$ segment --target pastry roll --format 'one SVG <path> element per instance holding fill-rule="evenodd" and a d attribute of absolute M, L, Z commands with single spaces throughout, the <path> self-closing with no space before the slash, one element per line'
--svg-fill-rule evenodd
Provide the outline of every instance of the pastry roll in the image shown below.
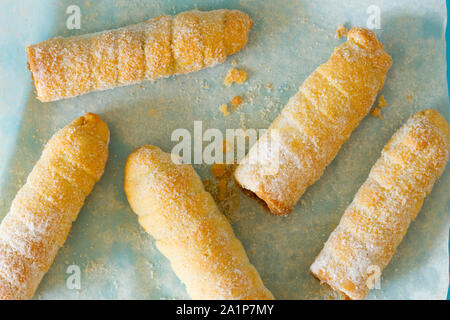
<path fill-rule="evenodd" d="M 329 60 L 317 68 L 303 83 L 296 95 L 292 97 L 266 133 L 250 150 L 247 156 L 243 159 L 235 172 L 235 179 L 243 189 L 264 201 L 272 213 L 279 215 L 288 214 L 309 185 L 313 184 L 322 174 L 325 168 L 329 164 L 360 121 L 369 111 L 384 83 L 386 74 L 391 65 L 391 58 L 384 50 L 382 45 L 371 31 L 361 28 L 354 28 L 349 31 L 347 41 L 335 49 Z M 266 166 L 275 164 L 278 170 L 266 170 Z M 268 139 L 268 136 L 276 136 L 276 139 Z"/>
<path fill-rule="evenodd" d="M 414 115 L 394 135 L 384 148 L 380 157 L 371 170 L 368 178 L 358 191 L 353 201 L 345 212 L 338 226 L 332 233 L 322 250 L 311 267 L 312 274 L 338 291 L 353 299 L 364 299 L 374 281 L 391 259 L 411 223 L 419 211 L 425 198 L 430 192 L 435 182 L 444 171 L 450 153 L 450 126 L 436 110 L 424 110 Z"/>
<path fill-rule="evenodd" d="M 185 285 L 188 293 L 194 299 L 273 299 L 272 295 L 264 285 L 257 271 L 250 262 L 241 243 L 236 237 L 227 219 L 220 212 L 211 195 L 205 190 L 201 180 L 190 164 L 174 164 L 169 153 L 164 153 L 157 147 L 146 145 L 133 152 L 126 161 L 124 188 L 129 202 L 143 228 L 156 239 L 156 246 L 170 261 L 174 271 Z"/>
<path fill-rule="evenodd" d="M 175 16 L 162 16 L 137 24 L 118 29 L 68 38 L 58 37 L 27 47 L 28 64 L 31 71 L 39 100 L 46 102 L 72 97 L 98 90 L 103 90 L 173 75 L 192 72 L 224 62 L 227 56 L 236 53 L 246 45 L 252 21 L 245 13 L 235 10 L 219 10 L 204 12 L 195 10 L 181 13 Z"/>
<path fill-rule="evenodd" d="M 0 225 L 0 299 L 31 299 L 41 280 L 50 267 L 59 249 L 64 243 L 70 230 L 72 222 L 76 219 L 85 199 L 102 175 L 108 154 L 109 131 L 107 125 L 95 114 L 89 113 L 77 119 L 56 133 L 46 145 L 40 158 L 29 175 L 25 184 L 18 192 L 12 203 L 10 210 Z"/>

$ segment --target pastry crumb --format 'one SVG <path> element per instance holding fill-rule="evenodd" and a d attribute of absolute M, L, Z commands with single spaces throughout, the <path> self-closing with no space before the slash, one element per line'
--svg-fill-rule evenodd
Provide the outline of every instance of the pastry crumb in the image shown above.
<path fill-rule="evenodd" d="M 216 179 L 223 177 L 226 168 L 226 164 L 222 163 L 214 163 L 211 168 L 211 172 Z"/>
<path fill-rule="evenodd" d="M 233 83 L 242 84 L 247 78 L 247 74 L 244 70 L 240 70 L 233 68 L 231 68 L 228 72 L 224 80 L 224 84 L 227 86 L 231 86 Z"/>
<path fill-rule="evenodd" d="M 378 108 L 381 108 L 379 109 L 383 108 L 387 105 L 386 101 L 384 97 L 384 95 L 381 95 L 378 100 Z"/>
<path fill-rule="evenodd" d="M 233 105 L 234 106 L 239 106 L 242 102 L 242 98 L 239 96 L 235 96 L 232 100 L 231 102 Z"/>
<path fill-rule="evenodd" d="M 158 115 L 156 110 L 152 108 L 153 109 L 149 109 L 148 114 L 153 117 L 156 117 Z"/>
<path fill-rule="evenodd" d="M 345 27 L 345 26 L 341 24 L 337 27 L 336 32 L 336 37 L 337 39 L 341 39 L 343 37 L 347 36 L 348 31 Z"/>
<path fill-rule="evenodd" d="M 232 60 L 231 64 L 233 65 L 237 65 L 237 61 L 236 60 Z"/>
<path fill-rule="evenodd" d="M 381 109 L 379 107 L 375 107 L 371 112 L 371 115 L 375 117 L 380 117 L 382 120 Z"/>
<path fill-rule="evenodd" d="M 230 115 L 230 113 L 229 113 L 227 104 L 222 104 L 219 108 L 219 109 L 223 114 L 226 117 Z"/>
<path fill-rule="evenodd" d="M 381 109 L 385 107 L 386 107 L 387 104 L 385 99 L 384 96 L 385 95 L 380 95 L 377 106 L 371 111 L 371 115 L 375 117 L 383 118 L 381 114 Z"/>

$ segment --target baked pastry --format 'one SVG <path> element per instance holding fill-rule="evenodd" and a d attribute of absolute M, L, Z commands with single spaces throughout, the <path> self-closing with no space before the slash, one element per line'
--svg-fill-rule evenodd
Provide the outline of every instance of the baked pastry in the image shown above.
<path fill-rule="evenodd" d="M 352 28 L 349 32 L 347 41 L 335 49 L 329 60 L 317 68 L 304 82 L 295 96 L 291 98 L 281 113 L 271 125 L 269 129 L 250 150 L 247 156 L 242 160 L 235 173 L 235 179 L 242 188 L 264 201 L 272 213 L 279 215 L 288 214 L 309 185 L 313 184 L 322 174 L 325 168 L 329 164 L 360 121 L 369 111 L 384 83 L 386 74 L 391 65 L 391 58 L 384 50 L 382 45 L 371 31 L 361 28 Z M 275 166 L 277 170 L 266 170 L 268 166 Z M 277 138 L 270 139 L 271 135 Z"/>
<path fill-rule="evenodd" d="M 338 291 L 353 299 L 363 299 L 381 272 L 391 259 L 411 223 L 419 211 L 426 196 L 431 190 L 435 181 L 442 175 L 448 160 L 450 149 L 450 126 L 438 112 L 430 109 L 419 112 L 409 119 L 394 135 L 384 148 L 380 157 L 371 170 L 368 178 L 358 191 L 353 201 L 345 212 L 338 226 L 332 233 L 322 250 L 311 267 L 312 274 Z"/>
<path fill-rule="evenodd" d="M 170 261 L 172 267 L 176 274 L 185 285 L 188 293 L 194 299 L 273 299 L 272 295 L 264 285 L 257 271 L 250 262 L 240 241 L 236 238 L 229 222 L 220 212 L 211 195 L 205 191 L 202 181 L 190 164 L 174 164 L 170 155 L 153 146 L 146 145 L 133 152 L 126 161 L 124 189 L 131 207 L 138 216 L 139 222 L 146 231 L 156 239 L 156 246 Z"/>
<path fill-rule="evenodd" d="M 246 45 L 252 21 L 245 13 L 235 10 L 219 10 L 204 12 L 195 10 L 181 13 L 175 16 L 162 16 L 137 24 L 118 29 L 68 38 L 58 37 L 27 47 L 28 63 L 36 88 L 38 100 L 46 102 L 72 97 L 98 90 L 102 90 L 178 74 L 184 74 L 222 63 L 228 55 L 236 53 Z"/>
<path fill-rule="evenodd" d="M 102 176 L 108 154 L 109 131 L 107 125 L 95 114 L 89 113 L 75 120 L 55 134 L 46 145 L 40 158 L 29 175 L 25 184 L 18 192 L 12 203 L 10 210 L 0 225 L 0 299 L 31 299 L 41 280 L 50 267 L 59 249 L 64 243 L 70 230 L 72 222 L 76 219 L 85 199 L 91 191 L 94 185 Z"/>

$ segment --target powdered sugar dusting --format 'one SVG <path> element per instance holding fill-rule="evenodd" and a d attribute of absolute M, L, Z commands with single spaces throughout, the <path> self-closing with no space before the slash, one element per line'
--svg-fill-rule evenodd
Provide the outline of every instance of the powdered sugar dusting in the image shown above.
<path fill-rule="evenodd" d="M 67 38 L 58 37 L 27 47 L 29 66 L 34 80 L 38 99 L 44 102 L 73 97 L 93 91 L 110 89 L 119 86 L 128 85 L 177 74 L 187 73 L 214 66 L 224 61 L 226 56 L 237 52 L 246 44 L 252 21 L 246 14 L 236 10 L 218 10 L 207 12 L 195 10 L 172 16 L 163 16 L 115 30 Z"/>
<path fill-rule="evenodd" d="M 257 271 L 250 263 L 242 245 L 235 235 L 228 221 L 219 211 L 211 195 L 206 192 L 199 177 L 190 165 L 174 165 L 170 155 L 153 146 L 144 146 L 133 152 L 127 160 L 125 178 L 125 190 L 131 206 L 138 216 L 141 226 L 156 239 L 156 246 L 170 261 L 174 271 L 186 286 L 187 291 L 193 299 L 273 299 L 272 295 L 264 286 Z"/>
<path fill-rule="evenodd" d="M 369 291 L 368 283 L 371 267 L 376 266 L 381 271 L 389 263 L 408 228 L 420 209 L 424 199 L 431 190 L 434 183 L 441 175 L 447 163 L 450 150 L 450 127 L 435 110 L 425 110 L 411 117 L 403 127 L 398 130 L 384 149 L 380 158 L 375 164 L 366 181 L 361 187 L 343 216 L 338 227 L 333 232 L 319 255 L 311 267 L 312 273 L 322 281 L 353 299 L 363 299 Z"/>
<path fill-rule="evenodd" d="M 20 189 L 13 202 L 9 212 L 3 220 L 0 226 L 0 277 L 4 280 L 0 284 L 0 299 L 31 299 L 42 278 L 49 268 L 59 249 L 66 240 L 72 223 L 76 218 L 84 202 L 85 198 L 94 184 L 100 177 L 106 162 L 107 150 L 105 143 L 109 138 L 106 125 L 97 115 L 88 114 L 84 117 L 77 119 L 54 135 L 46 146 L 41 158 L 32 170 L 24 186 Z M 84 153 L 82 160 L 65 163 L 68 154 L 63 151 L 69 152 L 74 156 L 78 153 Z M 81 169 L 77 171 L 76 167 L 89 168 L 95 167 L 100 170 L 94 180 L 91 175 L 92 170 Z M 103 138 L 96 137 L 95 132 L 104 132 L 108 136 Z M 101 150 L 102 154 L 89 155 L 89 150 Z M 58 148 L 57 144 L 64 144 L 64 149 Z M 87 131 L 82 128 L 89 128 L 91 132 Z M 82 139 L 89 135 L 89 139 Z"/>
<path fill-rule="evenodd" d="M 248 155 L 237 169 L 235 176 L 237 181 L 242 187 L 251 191 L 267 203 L 273 213 L 283 215 L 289 213 L 308 186 L 315 182 L 322 174 L 327 165 L 333 160 L 340 148 L 360 121 L 369 111 L 384 82 L 385 76 L 391 64 L 391 59 L 371 31 L 354 27 L 349 33 L 349 40 L 335 50 L 328 62 L 322 65 L 306 79 L 295 96 L 294 95 L 268 130 L 279 130 L 282 137 L 279 148 L 281 151 L 279 156 L 280 170 L 275 174 L 266 176 L 258 183 L 253 180 L 261 179 L 256 172 L 261 169 L 249 170 L 244 167 L 250 166 L 248 158 L 255 157 L 259 149 L 267 149 L 267 140 L 261 140 L 250 150 Z M 269 157 L 274 157 L 274 153 L 269 153 Z M 269 163 L 275 160 L 265 159 Z M 364 44 L 356 44 L 361 40 Z"/>

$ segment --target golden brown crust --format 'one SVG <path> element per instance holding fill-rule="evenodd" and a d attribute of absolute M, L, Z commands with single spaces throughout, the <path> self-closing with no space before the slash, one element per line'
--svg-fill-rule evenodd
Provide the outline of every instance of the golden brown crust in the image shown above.
<path fill-rule="evenodd" d="M 64 243 L 70 230 L 72 222 L 76 219 L 85 199 L 101 176 L 105 165 L 108 153 L 107 146 L 109 139 L 109 131 L 107 126 L 98 115 L 90 113 L 75 120 L 55 134 L 49 141 L 45 147 L 41 157 L 29 175 L 25 184 L 18 192 L 11 205 L 10 211 L 3 220 L 0 226 L 0 299 L 31 299 L 44 275 L 51 265 L 59 249 Z"/>
<path fill-rule="evenodd" d="M 156 239 L 156 247 L 170 260 L 173 270 L 186 286 L 188 294 L 194 299 L 273 299 L 272 294 L 265 287 L 257 271 L 250 263 L 242 245 L 235 235 L 228 221 L 219 211 L 211 195 L 205 191 L 199 176 L 190 165 L 173 163 L 170 155 L 153 146 L 146 145 L 136 150 L 128 157 L 125 169 L 124 189 L 131 207 L 138 216 L 139 222 L 146 231 Z"/>
<path fill-rule="evenodd" d="M 76 96 L 93 91 L 109 89 L 117 86 L 133 84 L 146 80 L 151 80 L 176 74 L 181 74 L 195 71 L 221 63 L 231 54 L 238 52 L 247 42 L 252 22 L 248 15 L 239 11 L 219 10 L 204 12 L 195 10 L 181 13 L 173 17 L 169 16 L 158 17 L 141 23 L 114 30 L 68 38 L 55 38 L 27 47 L 28 64 L 35 84 L 38 99 L 44 102 L 52 101 Z"/>
<path fill-rule="evenodd" d="M 335 49 L 329 60 L 320 66 L 304 81 L 297 94 L 293 96 L 277 118 L 271 125 L 268 132 L 277 134 L 279 139 L 274 141 L 276 147 L 274 152 L 269 151 L 272 147 L 269 138 L 260 138 L 240 164 L 235 173 L 235 179 L 241 187 L 252 192 L 265 201 L 272 213 L 279 215 L 288 214 L 309 185 L 313 184 L 321 175 L 327 165 L 333 160 L 340 148 L 363 117 L 367 114 L 384 82 L 385 76 L 391 65 L 391 58 L 383 49 L 381 44 L 371 31 L 361 28 L 352 28 L 349 33 L 347 41 Z M 265 174 L 266 166 L 278 163 L 278 170 L 270 174 Z M 250 159 L 257 159 L 257 163 L 250 163 Z"/>
<path fill-rule="evenodd" d="M 172 16 L 163 16 L 147 21 L 148 26 L 146 28 L 144 49 L 145 47 L 146 67 L 146 79 L 154 80 L 161 77 L 167 77 L 175 73 L 175 65 L 172 50 Z"/>
<path fill-rule="evenodd" d="M 349 40 L 354 42 L 362 46 L 363 47 L 373 50 L 378 50 L 376 49 L 382 48 L 382 44 L 377 39 L 374 33 L 371 31 L 367 29 L 359 27 L 354 27 L 348 32 L 347 36 Z"/>
<path fill-rule="evenodd" d="M 236 10 L 232 10 L 227 12 L 226 18 L 224 36 L 224 43 L 227 56 L 236 53 L 244 47 L 248 40 L 248 35 L 253 23 L 251 18 L 246 14 L 240 11 Z"/>
<path fill-rule="evenodd" d="M 363 299 L 370 289 L 369 277 L 377 271 L 379 276 L 391 259 L 411 223 L 415 218 L 423 203 L 424 199 L 444 170 L 448 160 L 450 148 L 449 124 L 436 110 L 429 109 L 414 114 L 393 136 L 384 148 L 380 158 L 373 167 L 367 180 L 361 187 L 322 250 L 311 267 L 311 273 L 322 282 L 354 299 Z"/>

